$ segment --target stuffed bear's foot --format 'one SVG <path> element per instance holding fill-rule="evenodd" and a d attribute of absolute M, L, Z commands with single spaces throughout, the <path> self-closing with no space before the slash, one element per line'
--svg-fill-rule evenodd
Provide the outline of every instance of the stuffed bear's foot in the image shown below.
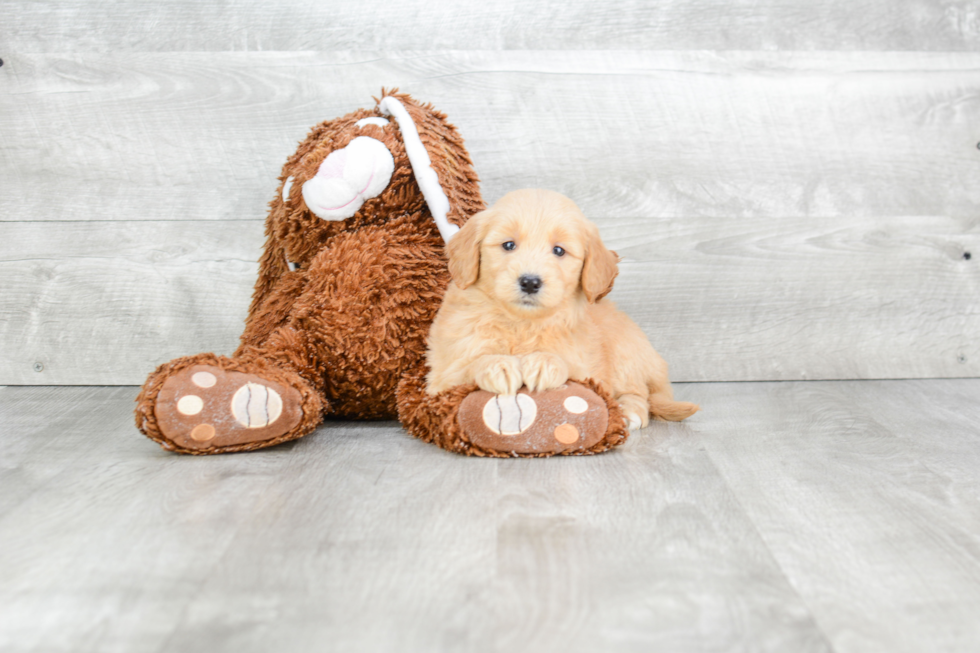
<path fill-rule="evenodd" d="M 148 380 L 138 400 L 137 425 L 143 432 L 166 448 L 184 453 L 205 454 L 256 449 L 301 437 L 315 428 L 322 414 L 321 402 L 298 375 L 263 365 L 207 355 L 178 360 L 161 367 Z"/>
<path fill-rule="evenodd" d="M 625 442 L 628 436 L 625 419 L 619 405 L 596 383 L 590 380 L 578 382 L 570 381 L 561 388 L 531 393 L 523 390 L 516 395 L 496 395 L 479 389 L 473 385 L 457 387 L 435 395 L 425 393 L 424 371 L 417 371 L 404 376 L 398 390 L 399 419 L 411 434 L 449 450 L 469 455 L 501 457 L 529 457 L 590 454 L 602 452 Z"/>
<path fill-rule="evenodd" d="M 297 390 L 252 374 L 224 370 L 211 365 L 196 365 L 168 377 L 156 400 L 155 411 L 159 428 L 176 444 L 184 448 L 201 449 L 230 446 L 278 439 L 296 427 L 302 418 L 301 397 Z"/>
<path fill-rule="evenodd" d="M 557 389 L 530 393 L 523 389 L 517 395 L 496 395 L 483 390 L 478 390 L 468 395 L 461 404 L 457 418 L 470 442 L 480 447 L 508 454 L 552 454 L 588 450 L 604 438 L 608 424 L 608 410 L 605 402 L 591 390 L 577 383 L 570 382 Z"/>

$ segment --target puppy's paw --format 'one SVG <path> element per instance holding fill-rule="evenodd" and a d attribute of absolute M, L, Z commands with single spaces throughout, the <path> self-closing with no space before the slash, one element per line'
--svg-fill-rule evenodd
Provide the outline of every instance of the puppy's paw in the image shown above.
<path fill-rule="evenodd" d="M 637 395 L 631 394 L 624 394 L 616 398 L 629 422 L 630 430 L 636 430 L 647 427 L 649 423 L 650 406 L 647 400 Z"/>
<path fill-rule="evenodd" d="M 535 352 L 521 357 L 521 369 L 523 380 L 529 391 L 533 392 L 557 388 L 566 383 L 568 379 L 568 368 L 566 363 L 561 357 L 554 354 L 542 352 Z"/>
<path fill-rule="evenodd" d="M 634 413 L 630 412 L 625 414 L 627 418 L 630 431 L 637 430 L 643 428 L 642 421 L 640 417 Z"/>
<path fill-rule="evenodd" d="M 473 376 L 477 385 L 482 389 L 495 394 L 508 395 L 515 395 L 524 383 L 520 365 L 520 361 L 516 356 L 500 355 L 487 355 L 480 358 L 474 363 Z"/>

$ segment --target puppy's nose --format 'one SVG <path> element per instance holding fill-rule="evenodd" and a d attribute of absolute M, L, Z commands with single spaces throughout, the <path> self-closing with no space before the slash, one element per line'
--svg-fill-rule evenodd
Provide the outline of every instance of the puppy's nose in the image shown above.
<path fill-rule="evenodd" d="M 520 287 L 525 294 L 534 294 L 538 292 L 543 283 L 541 277 L 534 275 L 522 275 L 518 280 Z"/>

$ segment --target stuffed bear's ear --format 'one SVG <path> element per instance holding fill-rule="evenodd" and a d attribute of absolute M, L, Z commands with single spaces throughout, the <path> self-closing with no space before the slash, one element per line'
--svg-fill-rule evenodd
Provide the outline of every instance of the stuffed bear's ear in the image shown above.
<path fill-rule="evenodd" d="M 619 256 L 613 251 L 607 249 L 602 241 L 597 227 L 590 224 L 586 237 L 586 250 L 581 275 L 581 282 L 582 288 L 589 302 L 594 303 L 598 301 L 612 290 L 614 280 L 618 274 L 618 268 Z"/>
<path fill-rule="evenodd" d="M 395 89 L 389 90 L 382 89 L 381 99 L 377 99 L 379 113 L 393 117 L 398 124 L 414 174 L 440 232 L 446 242 L 455 237 L 457 227 L 461 227 L 469 217 L 486 208 L 479 190 L 479 180 L 472 166 L 472 162 L 457 129 L 448 122 L 445 114 L 434 109 L 431 105 L 419 103 L 410 96 Z M 423 147 L 411 147 L 410 142 L 419 143 Z"/>
<path fill-rule="evenodd" d="M 479 277 L 480 259 L 480 249 L 487 230 L 487 225 L 492 216 L 491 211 L 487 210 L 472 216 L 460 230 L 451 239 L 447 245 L 448 267 L 454 283 L 461 289 L 465 289 L 477 281 Z"/>

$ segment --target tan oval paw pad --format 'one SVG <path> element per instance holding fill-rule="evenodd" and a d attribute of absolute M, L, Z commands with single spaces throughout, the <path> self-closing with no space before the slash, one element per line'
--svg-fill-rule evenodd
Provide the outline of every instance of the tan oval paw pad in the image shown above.
<path fill-rule="evenodd" d="M 209 424 L 200 424 L 192 429 L 190 435 L 193 440 L 200 442 L 205 442 L 214 438 L 216 432 L 214 427 Z"/>
<path fill-rule="evenodd" d="M 571 413 L 576 414 L 580 414 L 585 413 L 589 406 L 587 401 L 581 397 L 573 395 L 566 398 L 563 404 L 564 408 Z"/>
<path fill-rule="evenodd" d="M 554 433 L 555 439 L 564 444 L 572 444 L 579 440 L 579 430 L 573 425 L 566 423 L 555 428 Z"/>
<path fill-rule="evenodd" d="M 209 372 L 198 372 L 192 375 L 192 382 L 197 386 L 201 388 L 208 388 L 212 387 L 216 384 L 217 380 L 216 376 Z"/>
<path fill-rule="evenodd" d="M 181 414 L 190 416 L 200 413 L 203 408 L 203 400 L 199 397 L 195 395 L 184 395 L 177 403 L 177 409 Z"/>

